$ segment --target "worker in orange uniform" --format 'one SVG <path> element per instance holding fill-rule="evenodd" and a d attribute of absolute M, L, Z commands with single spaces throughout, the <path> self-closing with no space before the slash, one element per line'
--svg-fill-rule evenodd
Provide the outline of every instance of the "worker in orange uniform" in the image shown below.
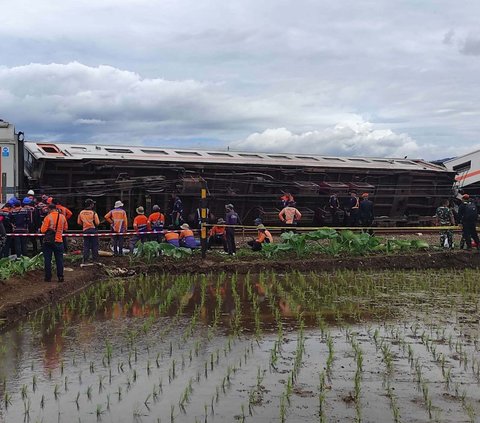
<path fill-rule="evenodd" d="M 100 223 L 98 215 L 94 210 L 95 206 L 95 202 L 91 199 L 85 199 L 85 209 L 80 212 L 77 219 L 77 223 L 82 226 L 83 234 L 94 236 L 85 236 L 83 239 L 83 263 L 86 264 L 90 255 L 90 250 L 92 253 L 92 259 L 94 262 L 98 260 L 99 252 L 99 244 L 97 235 L 98 231 L 97 229 Z"/>
<path fill-rule="evenodd" d="M 217 224 L 212 227 L 209 232 L 209 237 L 207 243 L 208 249 L 211 249 L 213 245 L 222 245 L 224 250 L 224 254 L 228 252 L 226 240 L 225 227 L 225 220 L 222 218 L 218 219 Z"/>
<path fill-rule="evenodd" d="M 143 244 L 145 242 L 147 237 L 144 233 L 149 231 L 150 229 L 149 219 L 145 215 L 144 208 L 140 205 L 136 210 L 137 216 L 134 218 L 133 227 L 136 233 L 130 240 L 129 247 L 130 253 L 134 253 L 133 252 L 136 245 L 140 240 Z"/>
<path fill-rule="evenodd" d="M 52 197 L 48 197 L 47 204 L 52 204 L 52 203 L 56 204 L 57 210 L 66 217 L 67 222 L 72 217 L 73 213 L 66 207 L 60 204 L 60 202 Z M 68 251 L 68 243 L 67 238 L 64 237 L 63 240 L 64 248 L 64 252 L 67 253 Z"/>
<path fill-rule="evenodd" d="M 64 273 L 63 256 L 64 252 L 63 233 L 68 229 L 68 225 L 66 217 L 58 211 L 57 207 L 52 201 L 49 205 L 49 213 L 43 221 L 40 231 L 44 234 L 43 247 L 45 278 L 45 282 L 51 282 L 52 274 L 51 269 L 53 255 L 55 258 L 58 282 L 64 282 Z"/>
<path fill-rule="evenodd" d="M 199 241 L 195 239 L 193 231 L 192 231 L 187 223 L 185 223 L 180 226 L 181 230 L 179 236 L 179 243 L 181 247 L 189 248 L 193 249 L 197 248 L 200 244 L 200 242 Z"/>
<path fill-rule="evenodd" d="M 288 228 L 292 228 L 296 226 L 298 221 L 300 220 L 302 216 L 298 209 L 294 207 L 296 203 L 292 202 L 289 202 L 287 206 L 279 213 L 279 218 L 284 225 Z"/>
<path fill-rule="evenodd" d="M 160 207 L 157 205 L 153 205 L 152 212 L 148 218 L 149 224 L 152 231 L 157 233 L 153 235 L 152 239 L 156 241 L 160 243 L 163 235 L 163 231 L 165 223 L 165 218 L 164 214 L 160 212 Z"/>
<path fill-rule="evenodd" d="M 107 222 L 111 225 L 112 232 L 114 232 L 112 239 L 114 251 L 115 256 L 123 256 L 124 234 L 127 230 L 128 224 L 127 214 L 123 208 L 124 204 L 120 200 L 115 202 L 114 209 L 107 213 L 104 217 Z"/>
<path fill-rule="evenodd" d="M 165 234 L 165 242 L 178 248 L 179 246 L 180 248 L 179 239 L 179 234 L 175 231 L 167 231 Z"/>
<path fill-rule="evenodd" d="M 257 226 L 258 233 L 256 239 L 248 241 L 247 244 L 251 247 L 252 251 L 259 251 L 261 250 L 264 243 L 270 243 L 270 239 L 266 234 L 266 227 L 262 224 L 261 224 Z M 271 238 L 271 233 L 270 236 Z"/>

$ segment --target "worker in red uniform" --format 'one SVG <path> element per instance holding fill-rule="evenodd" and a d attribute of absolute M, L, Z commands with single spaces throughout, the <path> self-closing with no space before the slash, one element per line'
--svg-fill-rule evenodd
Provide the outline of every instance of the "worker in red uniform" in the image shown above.
<path fill-rule="evenodd" d="M 295 201 L 293 195 L 290 193 L 284 193 L 280 198 L 282 205 L 283 208 L 287 207 L 290 203 L 295 203 Z"/>
<path fill-rule="evenodd" d="M 63 240 L 63 234 L 68 228 L 67 218 L 57 210 L 55 203 L 50 203 L 49 208 L 50 212 L 44 220 L 41 227 L 41 233 L 45 234 L 43 245 L 44 262 L 45 272 L 45 282 L 51 282 L 52 275 L 51 272 L 52 256 L 56 257 L 55 258 L 58 282 L 64 282 L 64 276 L 63 255 L 64 251 Z M 52 234 L 51 239 L 50 239 L 50 233 Z"/>
<path fill-rule="evenodd" d="M 228 253 L 227 247 L 225 229 L 225 220 L 221 218 L 217 220 L 217 224 L 212 227 L 209 232 L 209 237 L 207 243 L 208 249 L 211 249 L 213 245 L 222 245 L 225 253 Z"/>
<path fill-rule="evenodd" d="M 187 223 L 185 223 L 180 226 L 181 230 L 179 236 L 179 243 L 181 247 L 189 248 L 193 249 L 197 248 L 200 244 L 200 242 L 195 239 L 193 231 L 192 231 Z"/>
<path fill-rule="evenodd" d="M 149 219 L 145 215 L 144 207 L 140 206 L 136 210 L 137 215 L 134 219 L 133 223 L 133 227 L 136 234 L 131 237 L 129 245 L 130 253 L 133 253 L 134 249 L 136 245 L 139 241 L 143 243 L 146 241 L 147 237 L 144 233 L 149 231 L 150 229 Z"/>
<path fill-rule="evenodd" d="M 175 231 L 167 231 L 165 234 L 165 242 L 178 248 L 179 246 L 180 248 L 179 239 L 179 234 Z"/>
<path fill-rule="evenodd" d="M 111 229 L 114 234 L 112 238 L 114 253 L 115 256 L 123 256 L 124 234 L 127 230 L 128 224 L 128 220 L 127 215 L 124 209 L 123 210 L 124 204 L 119 200 L 115 202 L 114 209 L 107 213 L 104 217 L 107 222 L 111 225 Z"/>
<path fill-rule="evenodd" d="M 279 214 L 279 218 L 284 225 L 288 228 L 294 228 L 297 224 L 297 222 L 301 219 L 302 215 L 301 214 L 295 206 L 295 202 L 290 202 Z"/>
<path fill-rule="evenodd" d="M 151 230 L 158 233 L 153 235 L 152 239 L 160 243 L 163 235 L 163 231 L 165 224 L 165 214 L 161 213 L 159 205 L 153 205 L 152 212 L 148 218 L 148 220 Z"/>
<path fill-rule="evenodd" d="M 77 223 L 82 226 L 83 234 L 90 235 L 96 235 L 83 237 L 83 263 L 86 264 L 89 258 L 91 250 L 92 255 L 92 259 L 94 262 L 98 260 L 99 252 L 99 244 L 97 235 L 98 231 L 98 227 L 100 223 L 98 215 L 94 210 L 95 206 L 95 202 L 91 199 L 85 199 L 85 208 L 78 214 Z"/>
<path fill-rule="evenodd" d="M 272 239 L 266 236 L 266 227 L 262 224 L 257 226 L 258 231 L 256 239 L 248 241 L 247 244 L 251 247 L 252 251 L 259 251 L 261 250 L 264 243 L 270 243 L 270 239 Z M 271 233 L 270 236 L 271 237 Z"/>

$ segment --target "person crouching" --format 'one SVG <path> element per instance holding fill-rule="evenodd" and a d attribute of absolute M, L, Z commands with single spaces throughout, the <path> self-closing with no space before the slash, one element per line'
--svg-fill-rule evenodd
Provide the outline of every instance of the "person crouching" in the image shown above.
<path fill-rule="evenodd" d="M 229 252 L 228 251 L 226 239 L 225 226 L 225 219 L 220 218 L 214 226 L 210 229 L 208 241 L 207 245 L 209 250 L 215 245 L 222 245 L 225 253 Z"/>
<path fill-rule="evenodd" d="M 179 236 L 180 242 L 180 246 L 182 247 L 194 249 L 198 247 L 200 244 L 195 238 L 193 232 L 187 223 L 185 223 L 180 226 L 181 230 Z"/>
<path fill-rule="evenodd" d="M 257 226 L 258 233 L 256 239 L 248 241 L 247 244 L 251 247 L 252 251 L 259 251 L 261 250 L 264 243 L 270 243 L 273 239 L 269 231 L 268 233 L 268 237 L 266 231 L 267 233 L 266 227 L 262 224 Z"/>

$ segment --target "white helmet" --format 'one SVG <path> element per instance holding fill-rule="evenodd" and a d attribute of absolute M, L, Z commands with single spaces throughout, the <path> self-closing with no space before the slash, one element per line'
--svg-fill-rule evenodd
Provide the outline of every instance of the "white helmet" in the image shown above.
<path fill-rule="evenodd" d="M 35 195 L 34 191 L 33 190 L 29 190 L 27 193 L 27 195 Z"/>

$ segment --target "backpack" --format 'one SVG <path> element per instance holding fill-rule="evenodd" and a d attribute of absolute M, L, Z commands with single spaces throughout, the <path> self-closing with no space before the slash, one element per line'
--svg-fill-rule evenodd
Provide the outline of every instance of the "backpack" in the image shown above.
<path fill-rule="evenodd" d="M 478 217 L 478 212 L 477 208 L 475 204 L 471 202 L 465 204 L 465 207 L 463 215 L 463 220 L 466 221 L 473 222 L 471 221 L 476 221 Z"/>

